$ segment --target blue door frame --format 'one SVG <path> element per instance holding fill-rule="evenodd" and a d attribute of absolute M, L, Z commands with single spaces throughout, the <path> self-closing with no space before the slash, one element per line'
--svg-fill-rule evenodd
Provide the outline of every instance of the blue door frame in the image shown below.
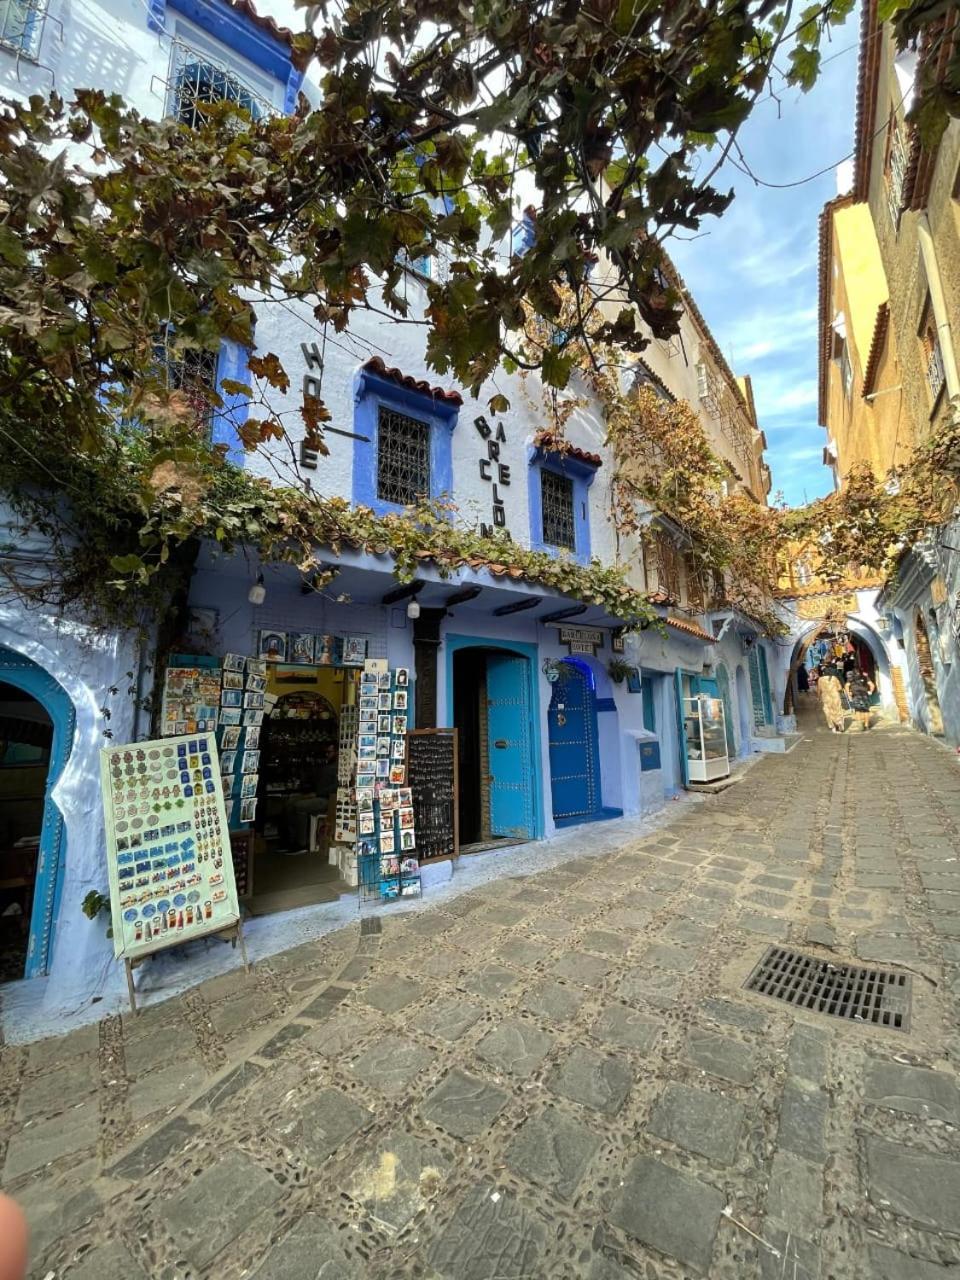
<path fill-rule="evenodd" d="M 708 678 L 689 670 L 678 668 L 675 673 L 678 730 L 683 786 L 689 783 L 689 767 L 684 720 L 684 702 L 683 679 L 688 677 L 690 685 L 690 696 L 695 697 L 702 693 L 715 698 L 720 697 L 717 682 L 714 678 Z"/>
<path fill-rule="evenodd" d="M 549 752 L 553 817 L 558 827 L 594 820 L 602 815 L 597 703 L 593 673 L 585 665 L 568 658 L 561 667 L 563 673 L 553 686 L 548 713 Z"/>
<path fill-rule="evenodd" d="M 56 916 L 59 909 L 67 850 L 67 839 L 63 817 L 51 796 L 52 790 L 62 773 L 71 752 L 75 726 L 75 711 L 69 696 L 57 681 L 33 661 L 4 646 L 0 646 L 0 681 L 15 686 L 35 698 L 49 715 L 53 725 L 53 730 L 29 934 L 25 978 L 41 976 L 47 972 L 52 948 Z"/>
<path fill-rule="evenodd" d="M 538 683 L 538 646 L 533 644 L 482 637 L 446 635 L 443 640 L 446 653 L 446 705 L 448 709 L 448 720 L 452 719 L 454 666 L 454 653 L 466 649 L 482 649 L 491 651 L 491 658 L 515 655 L 525 659 L 524 670 L 515 667 L 511 677 L 506 666 L 494 667 L 494 681 L 501 693 L 508 692 L 498 681 L 512 679 L 524 681 L 523 725 L 512 727 L 507 739 L 518 738 L 518 748 L 527 758 L 518 762 L 525 773 L 529 774 L 528 792 L 531 802 L 528 819 L 533 823 L 528 838 L 542 838 L 544 831 L 544 817 L 542 799 L 542 776 Z M 501 707 L 491 708 L 495 721 L 500 714 L 507 715 L 506 704 L 509 699 L 503 698 Z M 497 750 L 492 745 L 494 741 L 493 725 L 488 722 L 488 735 L 491 740 L 490 756 Z M 520 737 L 526 738 L 523 746 L 519 747 Z M 523 735 L 516 733 L 517 728 L 525 730 Z"/>

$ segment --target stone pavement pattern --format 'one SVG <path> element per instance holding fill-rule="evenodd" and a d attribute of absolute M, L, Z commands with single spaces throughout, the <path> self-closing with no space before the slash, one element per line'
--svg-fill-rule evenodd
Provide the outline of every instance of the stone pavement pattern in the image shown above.
<path fill-rule="evenodd" d="M 960 1035 L 960 771 L 951 756 L 930 741 L 894 727 L 842 739 L 817 731 L 793 753 L 760 761 L 741 784 L 684 811 L 671 827 L 638 842 L 618 836 L 615 825 L 584 829 L 589 854 L 547 873 L 492 883 L 443 905 L 364 924 L 204 985 L 135 1019 L 114 1017 L 60 1039 L 0 1050 L 0 1160 L 4 1186 L 24 1203 L 34 1229 L 33 1275 L 82 1280 L 411 1277 L 481 1280 L 717 1277 L 732 1280 L 946 1280 L 960 1267 Z M 768 944 L 788 939 L 821 956 L 907 965 L 915 974 L 911 1031 L 887 1031 L 795 1011 L 741 989 Z"/>

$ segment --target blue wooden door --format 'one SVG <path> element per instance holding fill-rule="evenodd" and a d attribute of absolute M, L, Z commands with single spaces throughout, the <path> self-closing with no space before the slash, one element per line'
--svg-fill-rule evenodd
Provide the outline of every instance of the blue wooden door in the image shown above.
<path fill-rule="evenodd" d="M 754 724 L 757 729 L 762 729 L 767 722 L 760 672 L 760 666 L 756 646 L 750 649 L 748 656 L 748 663 Z"/>
<path fill-rule="evenodd" d="M 490 829 L 493 836 L 533 838 L 533 778 L 530 743 L 530 711 L 527 680 L 528 664 L 524 657 L 506 654 L 491 654 L 487 659 L 488 753 L 490 791 Z"/>
<path fill-rule="evenodd" d="M 588 672 L 571 664 L 563 663 L 561 678 L 553 685 L 551 701 L 548 711 L 549 745 L 553 816 L 557 821 L 587 819 L 600 812 L 601 798 L 596 700 L 592 679 Z"/>
<path fill-rule="evenodd" d="M 775 719 L 773 711 L 766 655 L 764 648 L 759 648 L 759 668 L 762 696 L 765 716 L 767 724 L 773 724 Z"/>

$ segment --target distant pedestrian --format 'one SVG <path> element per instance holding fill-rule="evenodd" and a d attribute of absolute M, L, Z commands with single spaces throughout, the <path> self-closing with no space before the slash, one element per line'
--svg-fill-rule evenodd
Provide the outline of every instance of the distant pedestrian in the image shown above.
<path fill-rule="evenodd" d="M 797 671 L 797 683 L 799 692 L 804 693 L 808 693 L 810 688 L 808 670 L 805 664 L 801 664 Z"/>
<path fill-rule="evenodd" d="M 840 733 L 844 732 L 845 720 L 842 699 L 843 688 L 839 679 L 837 669 L 832 664 L 823 668 L 818 684 L 818 691 L 824 716 L 831 732 Z"/>
<path fill-rule="evenodd" d="M 846 691 L 855 716 L 861 727 L 861 732 L 865 732 L 870 728 L 871 714 L 871 697 L 875 688 L 873 683 L 861 670 L 855 670 L 849 674 L 846 686 Z"/>

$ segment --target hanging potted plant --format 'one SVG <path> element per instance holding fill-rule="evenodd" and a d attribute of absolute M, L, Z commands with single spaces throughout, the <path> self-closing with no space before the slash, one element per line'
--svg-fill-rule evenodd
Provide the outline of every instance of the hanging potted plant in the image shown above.
<path fill-rule="evenodd" d="M 622 659 L 618 658 L 614 658 L 609 661 L 607 669 L 611 680 L 614 684 L 622 684 L 629 676 L 633 670 L 632 666 Z"/>

